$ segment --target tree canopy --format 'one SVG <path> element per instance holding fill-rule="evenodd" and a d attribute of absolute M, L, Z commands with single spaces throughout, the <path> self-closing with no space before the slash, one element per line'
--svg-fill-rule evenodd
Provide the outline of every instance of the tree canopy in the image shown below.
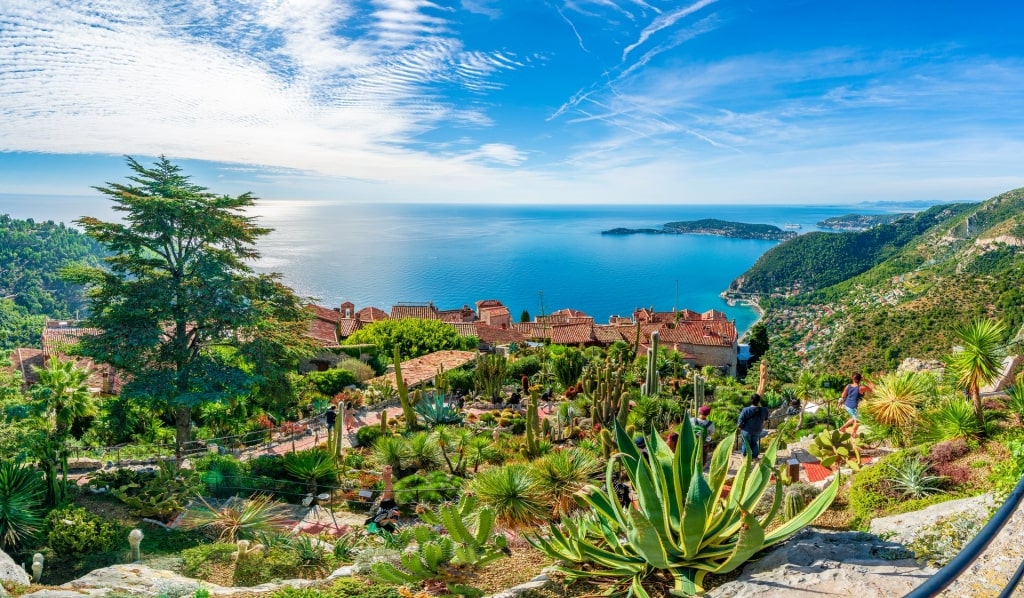
<path fill-rule="evenodd" d="M 249 192 L 236 196 L 214 194 L 191 182 L 180 168 L 161 156 L 149 169 L 129 156 L 126 161 L 132 173 L 128 183 L 111 183 L 96 189 L 116 203 L 113 209 L 123 215 L 121 222 L 104 222 L 89 216 L 77 221 L 88 235 L 111 251 L 104 267 L 80 267 L 66 274 L 70 280 L 87 284 L 91 309 L 90 324 L 102 332 L 82 340 L 78 351 L 127 372 L 123 394 L 156 403 L 173 410 L 179 456 L 189 438 L 192 406 L 250 395 L 282 375 L 281 361 L 296 362 L 314 348 L 301 334 L 306 316 L 292 290 L 280 283 L 277 274 L 255 274 L 247 263 L 258 258 L 255 241 L 270 232 L 244 213 L 256 200 Z"/>
<path fill-rule="evenodd" d="M 461 337 L 455 328 L 441 321 L 415 318 L 405 318 L 398 320 L 385 320 L 373 323 L 349 336 L 343 344 L 371 344 L 377 346 L 385 355 L 391 355 L 397 346 L 403 359 L 409 359 L 442 350 L 471 350 L 477 348 L 478 340 L 474 337 Z"/>

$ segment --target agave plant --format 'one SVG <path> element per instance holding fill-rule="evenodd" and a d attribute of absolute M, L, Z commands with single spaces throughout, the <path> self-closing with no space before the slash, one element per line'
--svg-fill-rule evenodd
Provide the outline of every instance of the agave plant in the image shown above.
<path fill-rule="evenodd" d="M 423 423 L 429 427 L 444 425 L 457 425 L 462 423 L 464 416 L 458 409 L 445 403 L 445 395 L 439 393 L 430 398 L 421 399 L 413 408 Z"/>
<path fill-rule="evenodd" d="M 906 498 L 915 499 L 934 494 L 941 493 L 940 485 L 944 482 L 945 477 L 929 474 L 929 465 L 920 458 L 906 459 L 898 464 L 888 464 L 889 481 L 893 484 L 894 488 Z"/>
<path fill-rule="evenodd" d="M 917 440 L 937 442 L 959 438 L 968 439 L 983 436 L 986 427 L 978 424 L 974 408 L 965 398 L 958 396 L 952 396 L 937 408 L 929 411 L 917 433 Z"/>
<path fill-rule="evenodd" d="M 646 440 L 648 455 L 644 456 L 620 426 L 615 431 L 619 452 L 607 464 L 604 489 L 592 486 L 576 496 L 588 512 L 580 517 L 563 517 L 560 525 L 550 525 L 549 535 L 527 537 L 534 547 L 565 564 L 558 567 L 571 580 L 587 577 L 618 579 L 621 583 L 609 593 L 649 598 L 641 581 L 656 569 L 667 571 L 675 579 L 672 595 L 685 596 L 700 593 L 706 573 L 726 573 L 741 565 L 759 551 L 787 539 L 821 514 L 830 505 L 838 490 L 838 478 L 794 518 L 768 529 L 778 515 L 783 494 L 781 480 L 775 478 L 775 498 L 768 513 L 760 520 L 751 513 L 770 485 L 777 445 L 774 441 L 765 452 L 763 461 L 753 464 L 748 456 L 740 465 L 727 495 L 726 488 L 732 439 L 723 439 L 713 454 L 708 475 L 702 472 L 701 454 L 688 419 L 684 421 L 675 453 L 655 434 Z M 626 472 L 638 497 L 638 507 L 622 507 L 616 498 L 614 484 L 618 466 Z"/>
<path fill-rule="evenodd" d="M 8 460 L 0 461 L 0 547 L 8 550 L 21 544 L 38 533 L 42 524 L 43 495 L 44 487 L 38 473 L 31 468 Z"/>
<path fill-rule="evenodd" d="M 289 519 L 287 506 L 282 502 L 273 500 L 270 495 L 259 494 L 247 499 L 231 498 L 222 506 L 214 506 L 204 498 L 199 498 L 202 504 L 189 510 L 181 523 L 186 529 L 199 528 L 207 528 L 217 532 L 219 542 L 234 542 L 238 539 L 252 539 L 262 535 L 286 531 L 292 523 Z"/>

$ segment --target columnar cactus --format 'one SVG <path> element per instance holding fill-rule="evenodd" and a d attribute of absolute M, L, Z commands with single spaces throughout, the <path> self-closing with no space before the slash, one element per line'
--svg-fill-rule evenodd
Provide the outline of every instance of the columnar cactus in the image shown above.
<path fill-rule="evenodd" d="M 35 553 L 33 556 L 33 561 L 31 566 L 33 577 L 33 581 L 37 583 L 40 581 L 44 565 L 44 558 L 43 554 L 39 553 Z"/>
<path fill-rule="evenodd" d="M 413 406 L 409 396 L 408 388 L 403 379 L 401 371 L 401 358 L 399 350 L 395 347 L 393 356 L 394 358 L 394 366 L 397 391 L 405 419 L 406 427 L 407 431 L 413 431 L 417 421 Z"/>
<path fill-rule="evenodd" d="M 131 531 L 128 536 L 128 541 L 131 548 L 131 556 L 132 562 L 137 562 L 141 560 L 141 541 L 145 538 L 141 529 L 136 528 Z"/>
<path fill-rule="evenodd" d="M 583 381 L 583 393 L 591 402 L 590 415 L 593 421 L 609 427 L 615 420 L 624 426 L 628 412 L 628 394 L 626 388 L 624 363 L 616 365 L 606 360 L 605 365 L 590 369 L 585 375 Z"/>
<path fill-rule="evenodd" d="M 526 421 L 526 452 L 528 457 L 532 459 L 539 457 L 540 454 L 538 442 L 540 434 L 540 422 L 538 410 L 539 404 L 539 394 L 537 390 L 530 392 L 530 397 L 527 408 Z"/>
<path fill-rule="evenodd" d="M 650 350 L 648 354 L 647 367 L 644 388 L 644 392 L 645 396 L 657 396 L 659 392 L 659 376 L 657 368 L 657 357 L 659 345 L 659 332 L 655 329 L 651 334 L 651 343 Z"/>
<path fill-rule="evenodd" d="M 380 412 L 380 427 L 382 433 L 387 433 L 388 429 L 388 418 L 386 409 Z"/>

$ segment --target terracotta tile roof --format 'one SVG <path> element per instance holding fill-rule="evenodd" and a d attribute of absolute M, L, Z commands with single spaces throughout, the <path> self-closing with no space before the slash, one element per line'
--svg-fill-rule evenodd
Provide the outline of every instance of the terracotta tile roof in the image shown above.
<path fill-rule="evenodd" d="M 100 329 L 79 327 L 77 321 L 47 321 L 42 332 L 41 342 L 44 356 L 62 355 L 73 345 L 79 342 L 82 337 L 100 334 Z"/>
<path fill-rule="evenodd" d="M 449 323 L 464 322 L 471 322 L 477 319 L 476 312 L 467 306 L 459 309 L 438 311 L 438 316 L 441 321 Z"/>
<path fill-rule="evenodd" d="M 449 322 L 447 323 L 456 329 L 462 337 L 468 337 L 477 336 L 476 322 Z"/>
<path fill-rule="evenodd" d="M 552 315 L 538 316 L 535 317 L 535 322 L 543 324 L 568 324 L 569 316 L 565 314 L 550 314 Z"/>
<path fill-rule="evenodd" d="M 313 313 L 315 317 L 329 322 L 338 323 L 344 316 L 337 310 L 313 304 L 309 304 L 304 307 Z"/>
<path fill-rule="evenodd" d="M 310 321 L 309 330 L 306 335 L 315 340 L 325 347 L 338 345 L 338 324 L 318 318 L 314 318 Z"/>
<path fill-rule="evenodd" d="M 475 304 L 478 311 L 483 308 L 501 306 L 503 305 L 501 301 L 496 299 L 486 299 L 475 302 Z"/>
<path fill-rule="evenodd" d="M 624 340 L 623 335 L 617 327 L 609 325 L 597 325 L 599 326 L 594 326 L 593 331 L 596 340 L 602 344 L 609 345 L 617 341 Z"/>
<path fill-rule="evenodd" d="M 483 322 L 476 322 L 476 335 L 481 341 L 490 345 L 517 343 L 522 343 L 529 339 L 525 334 L 515 329 L 504 328 L 493 326 Z"/>
<path fill-rule="evenodd" d="M 570 324 L 585 324 L 594 325 L 594 318 L 590 316 L 569 316 L 567 323 Z"/>
<path fill-rule="evenodd" d="M 563 316 L 567 318 L 592 318 L 584 312 L 570 308 L 562 308 L 564 309 L 557 310 L 550 315 L 555 316 Z"/>
<path fill-rule="evenodd" d="M 694 320 L 701 319 L 701 315 L 697 312 L 688 309 L 680 310 L 680 320 Z"/>
<path fill-rule="evenodd" d="M 551 338 L 552 326 L 549 324 L 538 322 L 528 322 L 526 323 L 513 323 L 512 326 L 513 329 L 522 333 L 530 340 L 548 340 Z"/>
<path fill-rule="evenodd" d="M 40 368 L 44 366 L 45 360 L 44 354 L 41 349 L 27 348 L 15 348 L 10 355 L 10 361 L 11 365 L 3 368 L 7 371 L 20 373 L 24 388 L 39 381 L 33 370 L 33 366 Z"/>
<path fill-rule="evenodd" d="M 665 327 L 660 330 L 661 340 L 666 343 L 705 346 L 731 346 L 736 339 L 736 327 L 730 320 L 717 320 L 680 321 L 673 328 Z M 649 339 L 649 334 L 645 337 Z"/>
<path fill-rule="evenodd" d="M 726 320 L 728 319 L 727 315 L 723 312 L 712 309 L 705 312 L 701 314 L 701 319 L 706 320 Z"/>
<path fill-rule="evenodd" d="M 390 314 L 390 319 L 419 318 L 417 319 L 435 320 L 439 319 L 438 311 L 433 304 L 427 304 L 425 305 L 400 305 L 392 306 Z"/>
<path fill-rule="evenodd" d="M 349 337 L 363 326 L 363 322 L 357 319 L 351 318 L 344 318 L 339 323 L 338 334 L 341 339 Z"/>
<path fill-rule="evenodd" d="M 364 323 L 369 323 L 390 319 L 387 313 L 381 309 L 376 307 L 365 307 L 356 312 L 356 319 Z"/>
<path fill-rule="evenodd" d="M 592 324 L 564 324 L 552 326 L 551 342 L 555 344 L 560 344 L 569 345 L 593 343 L 597 340 L 594 335 Z"/>
<path fill-rule="evenodd" d="M 441 351 L 402 362 L 401 367 L 404 382 L 410 388 L 432 380 L 442 366 L 447 370 L 455 369 L 473 360 L 477 357 L 477 352 L 448 350 L 449 351 Z M 390 373 L 368 380 L 367 385 L 383 381 L 389 381 L 393 386 L 395 383 L 395 373 Z"/>

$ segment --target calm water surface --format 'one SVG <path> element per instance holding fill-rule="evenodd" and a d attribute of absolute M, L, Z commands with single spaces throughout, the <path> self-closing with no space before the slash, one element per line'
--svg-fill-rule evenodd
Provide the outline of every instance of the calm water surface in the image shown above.
<path fill-rule="evenodd" d="M 369 204 L 313 201 L 261 201 L 255 211 L 262 225 L 276 229 L 260 242 L 259 271 L 278 271 L 297 292 L 332 307 L 349 300 L 359 308 L 372 304 L 385 309 L 398 302 L 434 302 L 440 309 L 452 309 L 486 298 L 498 298 L 511 308 L 515 319 L 525 309 L 533 316 L 567 307 L 582 310 L 604 323 L 610 315 L 629 315 L 636 307 L 725 311 L 744 331 L 756 320 L 756 312 L 743 306 L 729 307 L 718 294 L 777 242 L 690 235 L 604 236 L 599 232 L 616 227 L 659 227 L 667 221 L 711 218 L 752 223 L 802 225 L 801 233 L 816 229 L 814 224 L 824 218 L 850 213 L 877 213 L 884 210 L 845 206 L 675 206 L 551 207 Z M 26 200 L 0 196 L 0 212 L 16 217 L 69 222 L 86 214 L 108 220 L 115 218 L 107 198 L 35 198 Z"/>

